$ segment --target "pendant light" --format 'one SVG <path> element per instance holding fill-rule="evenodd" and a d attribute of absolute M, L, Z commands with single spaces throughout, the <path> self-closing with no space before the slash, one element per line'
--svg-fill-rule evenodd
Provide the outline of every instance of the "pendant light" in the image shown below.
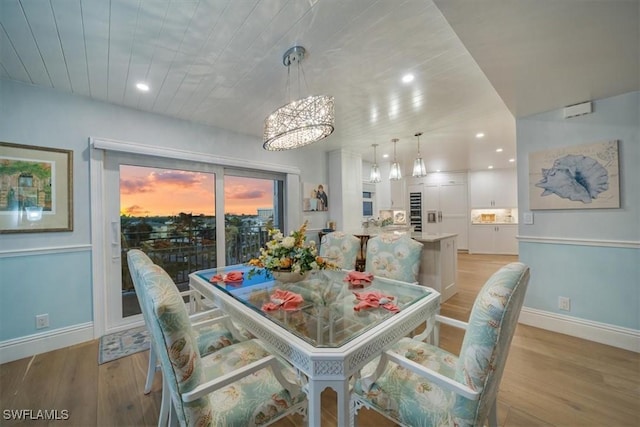
<path fill-rule="evenodd" d="M 412 177 L 423 177 L 427 175 L 426 168 L 425 164 L 421 156 L 420 151 L 420 142 L 419 138 L 422 132 L 418 132 L 414 135 L 417 137 L 418 155 L 414 162 Z"/>
<path fill-rule="evenodd" d="M 264 124 L 263 149 L 271 151 L 278 151 L 299 148 L 315 142 L 327 137 L 334 131 L 335 114 L 334 109 L 334 97 L 326 95 L 314 95 L 295 100 L 273 111 L 265 120 Z M 300 76 L 303 71 L 300 64 L 305 56 L 306 50 L 301 46 L 295 46 L 284 52 L 283 63 L 287 68 L 289 77 L 291 64 L 296 64 L 298 69 L 298 92 L 300 92 Z M 289 87 L 289 79 L 286 86 Z"/>
<path fill-rule="evenodd" d="M 402 177 L 401 169 L 399 163 L 397 162 L 396 149 L 396 145 L 399 139 L 395 138 L 391 140 L 394 144 L 394 159 L 393 163 L 391 167 L 389 178 L 391 180 L 400 180 Z"/>
<path fill-rule="evenodd" d="M 371 165 L 370 178 L 370 183 L 377 183 L 381 182 L 381 175 L 379 167 L 377 163 L 376 148 L 379 144 L 372 144 L 374 151 L 374 162 L 372 166 Z"/>

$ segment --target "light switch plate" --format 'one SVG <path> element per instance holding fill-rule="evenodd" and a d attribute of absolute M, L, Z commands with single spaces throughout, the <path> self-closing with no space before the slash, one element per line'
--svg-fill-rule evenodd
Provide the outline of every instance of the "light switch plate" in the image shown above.
<path fill-rule="evenodd" d="M 533 224 L 533 213 L 531 212 L 526 212 L 524 213 L 523 214 L 523 223 L 529 225 Z"/>

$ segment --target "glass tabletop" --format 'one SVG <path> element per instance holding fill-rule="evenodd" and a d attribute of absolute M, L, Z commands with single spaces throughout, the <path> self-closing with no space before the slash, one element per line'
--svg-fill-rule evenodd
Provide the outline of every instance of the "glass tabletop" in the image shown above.
<path fill-rule="evenodd" d="M 377 277 L 364 286 L 350 284 L 346 279 L 349 272 L 342 270 L 330 270 L 314 271 L 301 281 L 294 283 L 285 283 L 275 280 L 267 270 L 255 269 L 253 274 L 249 274 L 253 267 L 242 265 L 200 271 L 197 275 L 262 315 L 314 346 L 330 348 L 341 346 L 430 294 L 432 291 L 428 288 L 413 284 Z M 225 279 L 234 278 L 238 272 L 242 273 L 242 281 L 224 282 Z"/>

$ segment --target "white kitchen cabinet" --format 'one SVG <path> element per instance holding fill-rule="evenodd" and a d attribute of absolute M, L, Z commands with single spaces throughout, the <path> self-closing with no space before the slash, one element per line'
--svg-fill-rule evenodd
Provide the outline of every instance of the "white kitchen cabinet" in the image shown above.
<path fill-rule="evenodd" d="M 457 182 L 451 183 L 448 182 L 439 184 L 425 184 L 425 195 L 423 221 L 423 231 L 430 233 L 451 233 L 457 235 L 457 245 L 458 249 L 468 249 L 468 233 L 467 229 L 469 211 L 467 207 L 467 190 L 466 183 L 461 183 Z M 435 215 L 435 223 L 428 221 L 431 213 L 431 219 Z"/>
<path fill-rule="evenodd" d="M 518 255 L 517 228 L 517 224 L 481 224 L 483 225 L 471 224 L 469 234 L 469 253 L 486 254 L 507 254 Z"/>
<path fill-rule="evenodd" d="M 399 180 L 390 180 L 390 190 L 391 208 L 394 209 L 406 210 L 408 206 L 407 200 L 408 198 L 406 188 L 406 182 L 404 178 Z"/>
<path fill-rule="evenodd" d="M 436 234 L 449 233 L 457 235 L 457 248 L 467 250 L 468 246 L 468 230 L 469 216 L 466 174 L 429 174 L 426 178 L 414 178 L 409 181 L 408 189 L 409 195 L 421 192 L 422 222 L 421 231 L 430 234 Z"/>
<path fill-rule="evenodd" d="M 469 191 L 471 204 L 471 208 L 513 208 L 517 207 L 517 179 L 516 168 L 512 169 L 501 169 L 482 171 L 475 171 L 469 172 Z"/>

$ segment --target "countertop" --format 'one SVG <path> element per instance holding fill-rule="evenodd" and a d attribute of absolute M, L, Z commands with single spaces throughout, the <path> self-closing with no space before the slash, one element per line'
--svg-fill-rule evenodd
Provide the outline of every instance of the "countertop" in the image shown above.
<path fill-rule="evenodd" d="M 514 222 L 507 222 L 495 221 L 493 222 L 471 222 L 472 225 L 516 225 L 517 227 L 518 223 Z"/>
<path fill-rule="evenodd" d="M 361 228 L 356 228 L 344 230 L 337 230 L 347 234 L 349 234 L 357 236 L 368 236 L 372 237 L 380 233 L 381 232 L 380 228 L 373 227 L 369 228 L 363 228 L 365 227 Z"/>
<path fill-rule="evenodd" d="M 408 232 L 411 228 L 410 226 L 404 226 L 390 225 L 392 226 L 378 227 L 366 227 L 358 228 L 343 230 L 344 234 L 350 234 L 358 236 L 366 236 L 373 237 L 380 234 L 385 233 L 393 233 L 404 234 Z"/>
<path fill-rule="evenodd" d="M 454 233 L 439 233 L 415 232 L 411 233 L 411 237 L 416 240 L 420 242 L 427 242 L 425 243 L 437 242 L 449 238 L 458 236 Z"/>

